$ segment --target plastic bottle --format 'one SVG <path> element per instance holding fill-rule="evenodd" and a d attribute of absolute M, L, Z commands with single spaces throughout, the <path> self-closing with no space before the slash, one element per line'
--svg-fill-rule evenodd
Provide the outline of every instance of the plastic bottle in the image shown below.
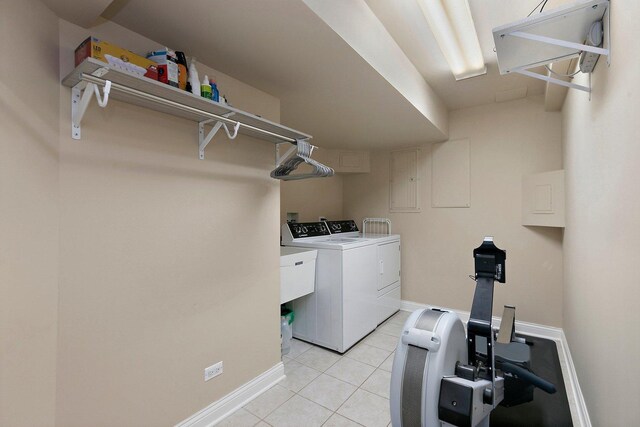
<path fill-rule="evenodd" d="M 208 99 L 212 99 L 212 89 L 207 75 L 205 75 L 203 79 L 202 83 L 200 87 L 201 92 L 201 96 Z"/>
<path fill-rule="evenodd" d="M 200 82 L 198 72 L 195 65 L 196 61 L 196 57 L 192 57 L 189 67 L 189 79 L 188 81 L 191 87 L 191 92 L 195 95 L 201 96 L 200 89 Z"/>
<path fill-rule="evenodd" d="M 292 331 L 287 318 L 285 316 L 281 316 L 281 354 L 284 355 L 288 354 L 290 352 L 292 335 Z"/>
<path fill-rule="evenodd" d="M 219 94 L 219 90 L 218 90 L 215 78 L 210 81 L 210 82 L 212 90 L 212 100 L 218 102 L 220 101 Z"/>
<path fill-rule="evenodd" d="M 175 53 L 177 58 L 178 70 L 178 87 L 183 90 L 186 90 L 188 77 L 188 71 L 186 57 L 184 53 L 185 52 L 177 51 Z"/>

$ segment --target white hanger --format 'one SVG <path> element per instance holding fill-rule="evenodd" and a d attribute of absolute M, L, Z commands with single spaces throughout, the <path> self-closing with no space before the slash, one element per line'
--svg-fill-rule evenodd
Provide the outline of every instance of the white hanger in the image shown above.
<path fill-rule="evenodd" d="M 331 168 L 316 161 L 310 158 L 315 147 L 305 140 L 299 140 L 296 142 L 297 148 L 297 153 L 288 158 L 279 165 L 271 173 L 271 177 L 274 178 L 284 180 L 295 180 L 320 177 L 329 177 L 334 175 L 334 170 Z M 296 170 L 299 165 L 305 163 L 313 166 L 313 171 L 310 173 L 290 175 L 292 172 Z"/>

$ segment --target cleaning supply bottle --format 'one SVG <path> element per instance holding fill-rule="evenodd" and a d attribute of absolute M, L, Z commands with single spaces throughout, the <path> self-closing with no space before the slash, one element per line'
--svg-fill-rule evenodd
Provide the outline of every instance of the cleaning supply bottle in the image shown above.
<path fill-rule="evenodd" d="M 285 355 L 289 353 L 291 348 L 292 330 L 291 326 L 288 320 L 285 316 L 281 316 L 280 324 L 281 328 L 281 355 Z"/>
<path fill-rule="evenodd" d="M 178 87 L 183 90 L 186 90 L 188 77 L 188 71 L 186 57 L 184 53 L 185 52 L 177 51 L 175 53 L 177 58 L 178 70 Z"/>
<path fill-rule="evenodd" d="M 203 79 L 202 83 L 200 87 L 201 92 L 201 96 L 208 99 L 212 99 L 212 89 L 207 75 L 205 75 Z"/>
<path fill-rule="evenodd" d="M 212 90 L 212 100 L 218 102 L 220 101 L 219 96 L 219 90 L 218 90 L 215 78 L 210 81 L 210 82 Z"/>
<path fill-rule="evenodd" d="M 188 82 L 191 87 L 191 92 L 195 95 L 201 96 L 200 89 L 200 82 L 197 69 L 195 65 L 196 61 L 196 57 L 192 57 L 189 67 L 189 78 Z"/>

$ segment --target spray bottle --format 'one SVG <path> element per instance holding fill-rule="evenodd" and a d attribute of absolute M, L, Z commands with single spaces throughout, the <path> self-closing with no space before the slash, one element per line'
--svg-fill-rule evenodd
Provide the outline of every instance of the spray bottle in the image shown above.
<path fill-rule="evenodd" d="M 198 72 L 195 65 L 196 61 L 196 57 L 192 57 L 189 67 L 189 78 L 188 82 L 191 87 L 191 92 L 195 95 L 200 96 L 200 83 L 199 79 Z"/>
<path fill-rule="evenodd" d="M 201 96 L 208 99 L 212 99 L 212 89 L 207 75 L 205 75 L 203 79 L 202 83 L 200 87 L 201 92 Z"/>
<path fill-rule="evenodd" d="M 212 91 L 212 100 L 216 102 L 218 102 L 220 101 L 219 96 L 219 90 L 218 90 L 215 78 L 210 81 L 210 83 Z"/>

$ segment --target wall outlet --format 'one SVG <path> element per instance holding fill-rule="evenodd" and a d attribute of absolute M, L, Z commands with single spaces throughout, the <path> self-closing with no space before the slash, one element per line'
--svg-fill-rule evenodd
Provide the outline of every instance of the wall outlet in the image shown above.
<path fill-rule="evenodd" d="M 223 362 L 221 361 L 217 363 L 206 368 L 205 367 L 204 374 L 204 380 L 207 381 L 223 373 Z"/>

